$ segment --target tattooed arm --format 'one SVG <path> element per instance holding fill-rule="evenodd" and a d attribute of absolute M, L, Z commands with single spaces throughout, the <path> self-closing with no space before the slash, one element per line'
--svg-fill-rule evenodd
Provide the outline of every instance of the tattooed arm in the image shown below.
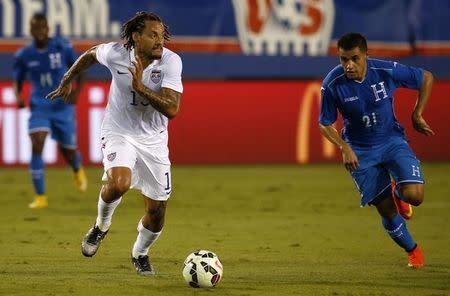
<path fill-rule="evenodd" d="M 96 56 L 96 52 L 97 46 L 95 46 L 85 52 L 81 55 L 64 75 L 57 89 L 51 92 L 47 96 L 47 98 L 54 99 L 58 97 L 61 97 L 66 100 L 69 96 L 71 91 L 71 82 L 75 77 L 88 68 L 94 64 L 98 62 Z"/>
<path fill-rule="evenodd" d="M 161 92 L 156 92 L 142 84 L 141 88 L 134 88 L 139 95 L 150 102 L 151 106 L 170 119 L 173 119 L 179 111 L 179 106 L 181 97 L 181 93 L 175 91 L 169 88 L 161 88 Z"/>
<path fill-rule="evenodd" d="M 140 58 L 136 55 L 136 62 L 132 62 L 134 67 L 129 68 L 132 75 L 132 84 L 133 88 L 139 95 L 145 99 L 157 110 L 164 115 L 170 119 L 175 117 L 179 110 L 181 95 L 182 94 L 169 88 L 163 88 L 158 92 L 156 92 L 147 87 L 142 83 L 142 79 L 143 67 Z"/>

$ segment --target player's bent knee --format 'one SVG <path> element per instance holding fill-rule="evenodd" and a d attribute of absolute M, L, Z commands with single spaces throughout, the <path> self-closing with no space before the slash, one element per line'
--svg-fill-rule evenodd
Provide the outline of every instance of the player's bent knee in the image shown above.
<path fill-rule="evenodd" d="M 108 184 L 112 190 L 117 194 L 115 195 L 121 196 L 127 192 L 130 188 L 131 184 L 131 179 L 129 178 L 123 177 L 119 177 L 109 181 Z"/>
<path fill-rule="evenodd" d="M 412 185 L 406 186 L 402 188 L 401 193 L 405 200 L 409 203 L 414 206 L 418 206 L 423 203 L 424 198 L 424 194 L 423 185 L 421 184 L 419 185 Z"/>
<path fill-rule="evenodd" d="M 410 204 L 414 206 L 420 206 L 418 205 L 422 204 L 423 200 L 423 194 L 422 196 L 418 196 L 416 195 L 410 198 Z"/>

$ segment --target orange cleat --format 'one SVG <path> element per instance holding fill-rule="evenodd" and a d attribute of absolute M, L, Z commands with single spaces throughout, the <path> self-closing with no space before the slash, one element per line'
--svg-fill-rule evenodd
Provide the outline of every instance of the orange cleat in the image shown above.
<path fill-rule="evenodd" d="M 418 244 L 411 252 L 408 252 L 408 257 L 409 261 L 408 263 L 408 267 L 416 269 L 423 268 L 424 266 L 424 260 L 421 248 Z"/>
<path fill-rule="evenodd" d="M 395 189 L 396 183 L 393 181 L 391 181 L 392 194 L 394 202 L 397 208 L 398 212 L 405 220 L 409 220 L 412 219 L 413 215 L 413 209 L 411 205 L 397 197 L 395 193 Z"/>

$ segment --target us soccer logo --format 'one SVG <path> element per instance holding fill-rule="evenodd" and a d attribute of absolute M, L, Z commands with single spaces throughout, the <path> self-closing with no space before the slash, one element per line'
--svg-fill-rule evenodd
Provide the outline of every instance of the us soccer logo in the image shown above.
<path fill-rule="evenodd" d="M 150 76 L 152 82 L 156 84 L 158 84 L 161 80 L 161 70 L 152 70 Z"/>
<path fill-rule="evenodd" d="M 307 55 L 311 56 L 324 55 L 328 53 L 333 26 L 335 9 L 333 0 L 286 0 L 282 1 L 272 0 L 233 0 L 233 4 L 240 44 L 242 49 L 245 54 L 259 55 L 294 55 L 298 56 Z"/>
<path fill-rule="evenodd" d="M 112 161 L 111 162 L 116 158 L 116 152 L 114 152 L 107 155 L 107 157 L 108 161 Z"/>

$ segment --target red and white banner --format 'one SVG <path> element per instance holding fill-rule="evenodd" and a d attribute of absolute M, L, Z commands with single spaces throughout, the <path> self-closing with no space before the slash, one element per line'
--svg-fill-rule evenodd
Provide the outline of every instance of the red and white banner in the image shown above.
<path fill-rule="evenodd" d="M 275 81 L 237 81 L 221 82 L 185 82 L 180 114 L 170 122 L 170 147 L 171 159 L 174 164 L 226 164 L 287 163 L 311 163 L 340 161 L 340 151 L 323 139 L 318 130 L 317 120 L 319 109 L 320 81 L 293 81 L 289 82 Z M 395 97 L 396 115 L 406 129 L 415 153 L 422 161 L 450 161 L 450 131 L 448 127 L 447 111 L 450 107 L 450 101 L 445 99 L 450 91 L 450 82 L 436 82 L 424 116 L 437 135 L 428 138 L 412 130 L 410 117 L 416 98 L 416 92 L 407 90 L 399 90 Z M 27 128 L 28 110 L 16 108 L 11 82 L 0 82 L 0 166 L 23 166 L 28 163 L 31 155 L 31 149 Z M 88 82 L 83 89 L 78 106 L 78 142 L 85 164 L 100 164 L 102 157 L 100 147 L 100 127 L 109 89 L 109 82 Z M 44 158 L 47 164 L 63 164 L 62 156 L 58 155 L 56 144 L 49 137 L 44 148 Z M 29 93 L 29 85 L 26 85 L 25 92 Z"/>

